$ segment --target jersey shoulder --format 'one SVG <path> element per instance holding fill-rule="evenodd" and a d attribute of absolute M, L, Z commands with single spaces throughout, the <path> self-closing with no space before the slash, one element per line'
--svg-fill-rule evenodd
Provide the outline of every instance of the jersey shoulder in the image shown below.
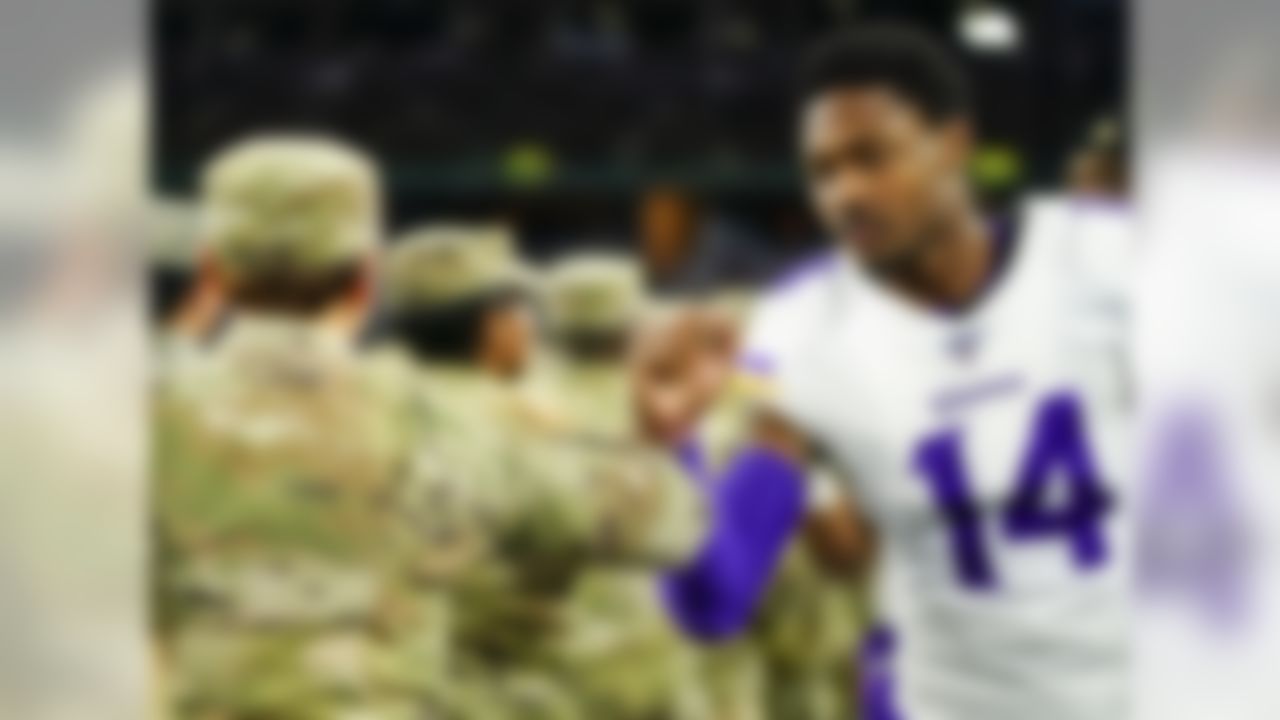
<path fill-rule="evenodd" d="M 1124 293 L 1131 279 L 1138 253 L 1136 215 L 1130 206 L 1120 201 L 1075 197 L 1046 195 L 1033 197 L 1024 203 L 1022 219 L 1032 243 L 1051 243 L 1055 245 L 1053 254 L 1072 269 L 1075 276 L 1087 286 L 1104 293 Z"/>
<path fill-rule="evenodd" d="M 840 356 L 845 345 L 836 338 L 837 329 L 843 338 L 858 308 L 856 274 L 838 250 L 833 250 L 804 264 L 777 283 L 757 302 L 742 340 L 734 386 L 740 405 L 755 408 L 765 407 L 785 418 L 802 430 L 816 433 L 828 406 L 829 387 L 839 364 L 831 361 Z"/>
<path fill-rule="evenodd" d="M 800 263 L 763 292 L 753 308 L 744 334 L 739 361 L 740 370 L 748 375 L 770 377 L 793 371 L 812 351 L 830 325 L 831 314 L 843 309 L 844 292 L 841 284 L 845 277 L 842 259 L 836 250 L 830 250 Z"/>

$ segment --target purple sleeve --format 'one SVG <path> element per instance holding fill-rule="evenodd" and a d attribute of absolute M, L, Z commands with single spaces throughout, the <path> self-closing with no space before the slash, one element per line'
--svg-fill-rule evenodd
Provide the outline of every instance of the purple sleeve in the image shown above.
<path fill-rule="evenodd" d="M 667 574 L 663 580 L 663 596 L 668 610 L 679 626 L 689 634 L 703 640 L 721 640 L 741 631 L 748 625 L 787 544 L 804 518 L 804 492 L 802 472 L 780 455 L 761 448 L 750 448 L 738 454 L 722 477 L 709 482 L 700 463 L 687 463 L 709 496 L 712 508 L 713 528 L 699 553 L 689 565 Z M 682 458 L 690 461 L 694 453 L 683 453 Z"/>

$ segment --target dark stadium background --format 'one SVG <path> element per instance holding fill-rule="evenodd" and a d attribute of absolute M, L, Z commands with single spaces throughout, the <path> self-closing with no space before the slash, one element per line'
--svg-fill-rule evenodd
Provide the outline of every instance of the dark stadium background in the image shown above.
<path fill-rule="evenodd" d="M 255 130 L 322 129 L 358 142 L 377 156 L 387 170 L 394 227 L 432 219 L 502 217 L 518 227 L 525 250 L 537 257 L 582 244 L 635 244 L 639 211 L 656 188 L 673 188 L 692 204 L 698 218 L 779 258 L 804 251 L 815 239 L 793 166 L 791 81 L 797 58 L 811 39 L 836 25 L 881 18 L 908 19 L 955 42 L 957 13 L 974 3 L 949 0 L 159 0 L 153 12 L 157 102 L 156 181 L 168 193 L 188 192 L 200 163 L 223 143 Z M 975 172 L 993 209 L 1026 188 L 1059 185 L 1066 159 L 1096 117 L 1123 111 L 1126 19 L 1121 0 L 1031 0 L 1002 3 L 1021 21 L 1022 47 L 1012 54 L 986 56 L 957 46 L 976 79 L 984 150 Z"/>

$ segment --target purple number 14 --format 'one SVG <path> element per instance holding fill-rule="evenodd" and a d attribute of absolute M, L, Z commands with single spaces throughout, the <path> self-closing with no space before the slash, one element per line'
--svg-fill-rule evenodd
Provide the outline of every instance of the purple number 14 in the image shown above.
<path fill-rule="evenodd" d="M 1111 503 L 1088 446 L 1082 409 L 1074 396 L 1065 393 L 1049 396 L 1036 411 L 1031 437 L 1007 504 L 1001 509 L 1000 523 L 1005 536 L 1016 541 L 1059 539 L 1066 544 L 1074 564 L 1087 570 L 1103 564 L 1108 554 L 1102 522 Z M 998 586 L 998 576 L 984 539 L 982 507 L 973 496 L 961 436 L 954 430 L 927 437 L 917 448 L 915 461 L 948 527 L 955 573 L 962 584 L 973 589 L 989 589 Z M 1054 482 L 1067 483 L 1057 501 L 1053 501 Z"/>

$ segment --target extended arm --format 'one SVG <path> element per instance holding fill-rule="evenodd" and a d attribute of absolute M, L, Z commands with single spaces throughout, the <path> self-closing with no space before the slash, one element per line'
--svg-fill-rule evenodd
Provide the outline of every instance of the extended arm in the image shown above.
<path fill-rule="evenodd" d="M 729 435 L 740 438 L 727 444 L 741 448 L 717 469 L 712 469 L 686 445 L 682 454 L 688 471 L 701 488 L 710 510 L 709 524 L 700 550 L 692 560 L 664 577 L 664 596 L 670 613 L 686 633 L 712 641 L 733 635 L 749 625 L 787 547 L 805 526 L 811 511 L 805 477 L 811 472 L 815 454 L 805 434 L 779 414 L 765 409 L 772 405 L 753 391 L 735 392 L 716 368 L 718 364 L 699 350 L 697 321 L 685 316 L 642 339 L 636 358 L 636 374 L 643 422 L 652 437 L 674 445 L 673 438 L 687 438 L 714 401 L 744 423 Z M 834 558 L 858 547 L 858 532 L 840 525 L 841 516 L 825 510 L 814 518 L 814 537 Z M 856 518 L 856 513 L 846 513 L 844 520 Z"/>

